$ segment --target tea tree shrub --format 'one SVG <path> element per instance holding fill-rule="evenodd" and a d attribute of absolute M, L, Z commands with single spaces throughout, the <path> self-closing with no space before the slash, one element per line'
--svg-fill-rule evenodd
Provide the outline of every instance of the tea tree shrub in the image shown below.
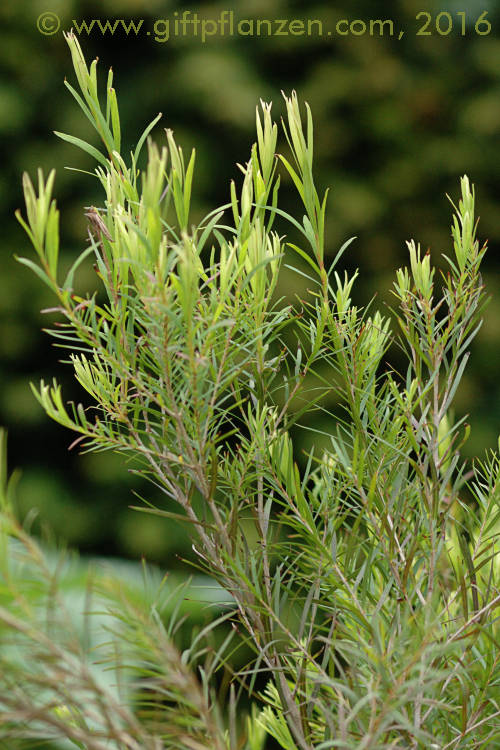
<path fill-rule="evenodd" d="M 87 394 L 85 404 L 66 404 L 57 381 L 32 389 L 48 416 L 73 431 L 82 450 L 116 450 L 165 494 L 165 505 L 146 508 L 162 523 L 181 515 L 190 529 L 199 564 L 230 596 L 232 605 L 225 615 L 255 652 L 253 662 L 233 675 L 226 702 L 216 700 L 218 673 L 230 664 L 230 641 L 215 648 L 211 639 L 221 620 L 194 637 L 190 648 L 181 653 L 176 646 L 175 619 L 165 624 L 160 593 L 140 606 L 116 587 L 97 586 L 112 623 L 107 661 L 121 690 L 117 694 L 91 677 L 92 652 L 67 642 L 50 576 L 41 594 L 51 616 L 43 623 L 12 585 L 0 615 L 2 628 L 17 650 L 3 652 L 0 691 L 2 737 L 62 737 L 81 748 L 263 749 L 271 738 L 284 750 L 343 748 L 473 748 L 500 746 L 499 663 L 499 459 L 494 452 L 467 472 L 459 453 L 470 432 L 464 418 L 455 419 L 452 406 L 486 302 L 479 266 L 487 249 L 478 242 L 474 187 L 463 176 L 452 225 L 448 272 L 439 279 L 429 257 L 414 241 L 408 243 L 409 267 L 396 271 L 392 317 L 354 307 L 350 298 L 356 276 L 337 270 L 347 242 L 327 268 L 325 226 L 327 195 L 319 196 L 313 179 L 313 124 L 308 107 L 304 124 L 296 95 L 287 98 L 283 128 L 290 154 L 282 155 L 270 105 L 262 103 L 256 118 L 257 136 L 239 188 L 233 181 L 228 204 L 212 211 L 195 227 L 189 216 L 196 154 L 186 158 L 169 130 L 162 148 L 148 139 L 152 122 L 129 157 L 122 154 L 119 112 L 110 72 L 104 107 L 99 100 L 96 61 L 88 68 L 75 36 L 67 35 L 79 88 L 66 84 L 103 141 L 103 151 L 67 134 L 58 134 L 86 151 L 98 162 L 95 172 L 104 190 L 103 206 L 88 208 L 89 244 L 64 276 L 58 265 L 58 212 L 53 198 L 54 172 L 34 185 L 25 175 L 26 218 L 18 215 L 36 251 L 37 260 L 21 258 L 52 290 L 61 319 L 50 333 L 68 350 L 75 377 Z M 330 415 L 329 448 L 299 468 L 290 431 L 305 412 L 322 408 L 322 397 L 332 388 L 339 394 L 344 416 Z M 297 308 L 276 298 L 276 283 L 284 258 L 296 253 L 306 265 L 312 296 Z M 298 216 L 287 215 L 278 207 L 279 168 L 289 173 L 302 205 Z M 83 263 L 93 263 L 99 282 L 87 295 L 75 294 L 75 274 Z M 406 371 L 397 374 L 383 359 L 392 342 L 397 342 L 406 355 Z M 278 215 L 302 235 L 302 245 L 290 244 L 274 229 Z M 3 537 L 23 535 L 4 501 Z M 254 705 L 248 718 L 238 714 L 238 702 L 244 693 Z M 147 168 L 137 169 L 142 147 L 147 147 Z M 311 374 L 321 385 L 309 392 Z"/>

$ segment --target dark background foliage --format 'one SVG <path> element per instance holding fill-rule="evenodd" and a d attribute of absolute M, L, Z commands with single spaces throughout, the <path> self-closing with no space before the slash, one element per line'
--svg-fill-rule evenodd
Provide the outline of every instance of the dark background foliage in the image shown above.
<path fill-rule="evenodd" d="M 153 516 L 131 512 L 131 486 L 162 504 L 150 487 L 145 491 L 117 457 L 106 454 L 82 455 L 67 449 L 74 436 L 47 420 L 29 390 L 29 382 L 57 375 L 70 398 L 81 398 L 50 339 L 39 331 L 48 319 L 38 311 L 54 303 L 35 277 L 13 260 L 13 254 L 30 255 L 28 241 L 12 212 L 22 206 L 21 175 L 25 169 L 34 177 L 37 166 L 57 169 L 56 194 L 61 212 L 63 259 L 66 264 L 86 243 L 86 221 L 81 207 L 103 202 L 95 177 L 65 169 L 93 170 L 92 158 L 52 135 L 55 129 L 90 140 L 95 136 L 63 83 L 65 75 L 74 84 L 70 55 L 61 32 L 45 37 L 35 27 L 40 12 L 57 12 L 64 30 L 83 19 L 144 19 L 144 30 L 186 8 L 208 18 L 217 18 L 223 9 L 233 9 L 237 18 L 322 19 L 325 28 L 333 28 L 339 19 L 388 18 L 405 31 L 404 37 L 337 36 L 212 37 L 203 45 L 198 37 L 184 36 L 157 43 L 151 32 L 79 35 L 88 62 L 97 55 L 103 84 L 109 65 L 113 67 L 122 120 L 124 153 L 132 149 L 145 125 L 160 111 L 165 114 L 153 133 L 160 143 L 164 137 L 163 127 L 173 128 L 178 142 L 187 150 L 197 147 L 193 220 L 229 198 L 229 180 L 240 176 L 235 164 L 246 161 L 254 138 L 255 108 L 260 98 L 272 101 L 275 118 L 283 112 L 281 91 L 297 90 L 300 100 L 308 100 L 314 116 L 316 171 L 319 189 L 331 186 L 327 235 L 331 258 L 348 236 L 357 235 L 339 267 L 361 268 L 355 299 L 364 305 L 376 294 L 376 306 L 390 302 L 395 269 L 408 261 L 405 241 L 413 237 L 439 261 L 441 252 L 451 253 L 449 225 L 452 210 L 444 194 L 458 196 L 460 175 L 467 173 L 476 186 L 481 238 L 490 240 L 484 278 L 492 298 L 456 402 L 457 413 L 469 412 L 473 435 L 465 450 L 469 457 L 495 447 L 500 424 L 500 318 L 498 249 L 500 244 L 500 6 L 490 0 L 468 2 L 467 8 L 449 0 L 407 0 L 383 5 L 365 0 L 339 3 L 248 0 L 228 6 L 216 2 L 184 6 L 164 0 L 122 0 L 25 0 L 0 4 L 0 121 L 2 234 L 0 288 L 0 422 L 9 429 L 11 463 L 24 469 L 19 493 L 24 514 L 36 509 L 58 536 L 86 552 L 148 558 L 173 568 L 188 551 L 187 536 Z M 423 9 L 431 13 L 467 11 L 466 35 L 462 36 L 457 15 L 451 35 L 416 35 L 424 20 L 415 18 Z M 281 294 L 305 293 L 305 281 L 284 269 Z M 493 29 L 487 37 L 474 34 L 474 20 L 486 9 Z M 283 175 L 283 208 L 301 211 L 296 197 Z"/>

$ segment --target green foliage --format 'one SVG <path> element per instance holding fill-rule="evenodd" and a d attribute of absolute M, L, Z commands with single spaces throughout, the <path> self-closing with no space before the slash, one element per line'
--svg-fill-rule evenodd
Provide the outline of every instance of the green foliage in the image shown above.
<path fill-rule="evenodd" d="M 39 309 L 51 306 L 51 291 L 13 260 L 13 252 L 25 255 L 23 233 L 12 212 L 22 204 L 18 176 L 25 169 L 36 179 L 35 166 L 57 170 L 57 202 L 62 214 L 60 268 L 68 269 L 85 241 L 87 220 L 80 206 L 101 204 L 99 180 L 86 178 L 82 171 L 93 169 L 90 155 L 53 136 L 53 129 L 84 139 L 107 156 L 97 131 L 60 86 L 64 75 L 83 100 L 75 75 L 69 75 L 67 48 L 62 32 L 84 18 L 145 18 L 141 34 L 83 32 L 81 40 L 90 62 L 97 54 L 106 72 L 110 63 L 124 93 L 119 102 L 122 153 L 136 150 L 136 134 L 162 109 L 188 157 L 196 144 L 196 185 L 190 205 L 196 222 L 213 206 L 225 203 L 234 163 L 246 160 L 246 144 L 254 140 L 252 112 L 260 97 L 272 101 L 276 121 L 285 109 L 279 91 L 296 89 L 300 101 L 308 100 L 314 115 L 315 180 L 322 198 L 324 187 L 333 186 L 327 215 L 325 253 L 330 263 L 343 238 L 358 235 L 347 260 L 350 269 L 363 268 L 354 288 L 355 304 L 365 304 L 376 289 L 380 307 L 390 299 L 393 269 L 406 263 L 404 240 L 417 233 L 423 249 L 435 247 L 434 264 L 441 264 L 440 251 L 448 246 L 447 205 L 441 196 L 455 193 L 456 176 L 467 172 L 481 188 L 481 230 L 491 249 L 482 264 L 482 275 L 493 299 L 456 396 L 456 409 L 470 412 L 472 432 L 463 452 L 469 458 L 495 446 L 500 413 L 498 364 L 490 354 L 496 344 L 500 315 L 497 263 L 500 234 L 496 137 L 500 124 L 498 76 L 500 6 L 487 8 L 493 31 L 485 37 L 472 32 L 480 10 L 468 9 L 466 36 L 460 35 L 460 20 L 451 9 L 455 27 L 450 35 L 415 36 L 415 16 L 423 9 L 418 0 L 409 0 L 384 13 L 407 31 L 402 39 L 361 36 L 215 36 L 203 44 L 192 34 L 161 44 L 146 34 L 159 16 L 172 14 L 139 0 L 99 0 L 98 9 L 86 0 L 67 0 L 50 9 L 61 17 L 61 31 L 50 38 L 36 31 L 40 0 L 25 0 L 14 7 L 5 2 L 0 9 L 3 37 L 0 60 L 5 71 L 0 88 L 2 232 L 4 272 L 0 279 L 0 422 L 9 427 L 11 459 L 23 468 L 22 509 L 38 507 L 43 518 L 51 517 L 55 533 L 89 553 L 126 555 L 133 546 L 125 532 L 128 516 L 125 505 L 129 478 L 118 460 L 110 460 L 103 475 L 104 454 L 64 454 L 65 433 L 47 419 L 25 390 L 26 378 L 50 380 L 54 373 L 64 385 L 67 398 L 79 398 L 45 337 L 36 336 L 40 323 Z M 332 29 L 339 18 L 372 18 L 373 3 L 322 2 L 266 0 L 266 18 L 318 17 Z M 145 551 L 162 565 L 176 565 L 174 551 L 185 557 L 192 554 L 177 526 L 165 530 L 161 544 L 150 533 L 149 517 L 136 518 Z M 278 280 L 278 294 L 304 293 L 307 281 L 283 269 Z M 55 510 L 49 493 L 62 499 L 71 496 L 76 516 L 70 528 Z M 293 179 L 283 169 L 280 206 L 294 213 Z M 254 19 L 262 17 L 263 7 L 249 0 L 241 0 L 234 15 Z M 78 289 L 90 288 L 92 268 L 84 263 L 78 278 Z M 190 8 L 202 17 L 218 17 L 217 5 Z M 294 436 L 299 459 L 309 434 Z M 111 529 L 100 521 L 105 514 L 121 517 Z M 444 10 L 436 0 L 425 9 L 436 14 Z M 98 89 L 104 95 L 108 76 L 102 75 Z M 319 413 L 313 426 L 329 429 Z M 282 142 L 283 156 L 293 161 L 287 145 Z M 295 233 L 290 232 L 289 241 L 301 246 Z M 144 143 L 139 163 L 147 157 Z M 162 133 L 160 120 L 153 133 Z"/>
<path fill-rule="evenodd" d="M 48 416 L 75 432 L 84 451 L 112 450 L 122 454 L 169 499 L 166 507 L 148 509 L 167 519 L 182 517 L 189 526 L 200 567 L 230 594 L 234 608 L 230 616 L 254 650 L 254 661 L 234 676 L 226 712 L 214 697 L 215 669 L 227 663 L 224 646 L 208 652 L 204 631 L 181 656 L 176 649 L 174 628 L 165 628 L 155 606 L 140 609 L 122 599 L 109 611 L 117 624 L 116 643 L 135 695 L 118 703 L 78 671 L 88 655 L 80 652 L 70 671 L 85 699 L 73 687 L 61 703 L 44 703 L 44 691 L 57 688 L 50 671 L 28 670 L 3 657 L 1 700 L 10 712 L 3 736 L 26 736 L 25 717 L 36 715 L 39 733 L 53 731 L 86 747 L 217 748 L 260 750 L 268 733 L 285 749 L 432 747 L 448 748 L 493 747 L 499 742 L 499 460 L 496 453 L 467 473 L 460 451 L 470 432 L 464 418 L 455 421 L 451 406 L 469 357 L 468 348 L 479 328 L 485 299 L 480 269 L 486 249 L 476 239 L 475 194 L 466 176 L 452 225 L 453 257 L 439 287 L 430 256 L 410 241 L 410 268 L 398 269 L 394 285 L 396 337 L 391 318 L 354 307 L 350 297 L 356 274 L 340 277 L 335 267 L 349 243 L 345 243 L 328 269 L 324 256 L 326 195 L 321 200 L 314 183 L 312 116 L 308 108 L 305 129 L 296 95 L 287 98 L 284 128 L 294 160 L 279 156 L 298 191 L 305 213 L 300 221 L 278 207 L 277 132 L 267 103 L 257 113 L 257 142 L 252 148 L 240 191 L 233 183 L 230 203 L 212 211 L 196 225 L 189 219 L 195 154 L 187 164 L 170 130 L 162 150 L 147 138 L 148 164 L 140 173 L 134 152 L 127 161 L 119 149 L 118 108 L 110 86 L 105 109 L 98 102 L 95 64 L 88 70 L 75 37 L 67 35 L 83 99 L 77 99 L 103 140 L 108 156 L 100 154 L 96 171 L 105 195 L 103 207 L 89 209 L 89 245 L 63 278 L 57 263 L 57 212 L 52 199 L 53 175 L 39 179 L 38 194 L 25 177 L 27 220 L 22 219 L 40 260 L 33 268 L 56 296 L 61 320 L 51 333 L 68 350 L 75 377 L 91 399 L 91 408 L 65 403 L 58 383 L 33 389 Z M 276 284 L 287 246 L 273 227 L 276 217 L 288 220 L 306 242 L 290 247 L 310 265 L 311 298 L 296 308 L 277 297 Z M 3 611 L 2 621 L 31 654 L 40 652 L 59 674 L 69 674 L 58 643 L 16 612 Z M 329 448 L 310 457 L 301 471 L 290 431 L 305 412 L 327 415 Z M 74 274 L 91 256 L 99 282 L 86 296 L 74 294 Z M 408 366 L 402 375 L 382 363 L 392 341 L 400 345 Z M 246 693 L 256 705 L 246 725 L 235 718 L 238 693 Z M 333 390 L 340 396 L 344 417 L 329 412 L 323 399 Z M 99 728 L 85 723 L 98 705 Z M 307 375 L 315 374 L 318 385 L 311 397 Z M 269 683 L 262 692 L 255 685 L 261 672 Z"/>
<path fill-rule="evenodd" d="M 93 561 L 92 565 L 42 546 L 21 527 L 15 515 L 15 475 L 7 482 L 5 433 L 1 431 L 0 506 L 0 665 L 0 738 L 13 748 L 18 737 L 33 742 L 19 747 L 34 747 L 42 737 L 53 740 L 56 748 L 103 748 L 106 736 L 120 748 L 157 748 L 160 736 L 167 746 L 192 748 L 195 737 L 205 747 L 223 748 L 216 712 L 208 705 L 209 681 L 218 663 L 217 643 L 213 641 L 209 660 L 200 642 L 207 644 L 210 631 L 228 616 L 223 615 L 198 632 L 182 651 L 173 644 L 174 635 L 179 646 L 186 638 L 179 638 L 179 627 L 184 627 L 188 614 L 202 622 L 201 611 L 207 606 L 200 599 L 222 601 L 225 593 L 204 576 L 197 581 L 180 581 L 174 576 L 162 577 L 157 569 L 116 561 Z M 203 680 L 197 681 L 192 666 L 204 665 Z M 176 709 L 169 713 L 163 702 L 169 700 Z M 188 727 L 189 743 L 183 742 Z M 161 717 L 155 708 L 161 704 Z M 147 728 L 153 728 L 155 740 Z"/>

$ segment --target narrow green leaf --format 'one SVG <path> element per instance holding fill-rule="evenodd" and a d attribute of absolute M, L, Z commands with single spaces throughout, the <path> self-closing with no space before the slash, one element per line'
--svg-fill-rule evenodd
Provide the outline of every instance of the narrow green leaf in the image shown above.
<path fill-rule="evenodd" d="M 94 147 L 81 139 L 67 134 L 56 131 L 54 132 L 57 136 L 73 145 L 78 147 L 86 152 L 92 156 L 107 169 L 109 165 L 107 161 L 103 154 Z"/>

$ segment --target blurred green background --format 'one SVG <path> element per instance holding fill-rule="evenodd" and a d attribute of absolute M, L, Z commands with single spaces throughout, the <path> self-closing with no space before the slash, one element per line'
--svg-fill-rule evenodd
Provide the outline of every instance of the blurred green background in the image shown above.
<path fill-rule="evenodd" d="M 481 238 L 490 240 L 483 276 L 492 299 L 455 404 L 458 415 L 468 411 L 473 434 L 465 450 L 470 457 L 495 447 L 500 427 L 500 282 L 498 256 L 500 235 L 500 3 L 490 2 L 408 1 L 381 5 L 368 0 L 340 3 L 275 0 L 183 5 L 160 0 L 113 0 L 25 0 L 0 4 L 0 124 L 2 225 L 0 291 L 0 422 L 9 429 L 10 464 L 23 468 L 20 496 L 22 510 L 38 529 L 35 510 L 59 538 L 87 553 L 147 558 L 173 568 L 190 548 L 184 532 L 154 516 L 131 511 L 133 488 L 161 506 L 164 500 L 128 473 L 121 460 L 109 454 L 83 455 L 67 450 L 74 436 L 46 418 L 29 390 L 29 383 L 58 376 L 69 399 L 81 397 L 50 338 L 39 331 L 48 321 L 38 311 L 54 302 L 32 274 L 13 260 L 13 254 L 29 255 L 32 248 L 13 214 L 22 205 L 21 174 L 27 169 L 33 177 L 38 166 L 57 169 L 56 194 L 61 211 L 62 241 L 66 262 L 86 244 L 86 221 L 81 207 L 103 202 L 95 179 L 76 170 L 93 170 L 92 158 L 52 135 L 54 129 L 92 140 L 94 133 L 63 84 L 64 77 L 75 83 L 69 52 L 61 33 L 76 19 L 144 19 L 144 29 L 187 8 L 205 18 L 218 18 L 222 10 L 233 9 L 237 18 L 321 19 L 325 28 L 334 28 L 338 19 L 392 19 L 405 36 L 214 36 L 202 44 L 198 36 L 175 37 L 162 44 L 146 33 L 80 34 L 80 40 L 88 62 L 97 55 L 102 78 L 113 67 L 121 114 L 125 154 L 133 147 L 144 127 L 160 110 L 164 115 L 154 134 L 161 141 L 164 127 L 173 127 L 177 140 L 187 151 L 197 146 L 193 219 L 228 199 L 230 178 L 240 178 L 235 163 L 246 161 L 254 138 L 255 107 L 260 99 L 272 100 L 275 118 L 283 112 L 281 92 L 296 89 L 300 99 L 309 101 L 314 117 L 317 184 L 321 191 L 331 185 L 327 234 L 331 257 L 349 236 L 358 235 L 339 267 L 360 268 L 355 301 L 366 304 L 376 292 L 378 306 L 390 301 L 395 269 L 407 261 L 406 241 L 412 237 L 433 249 L 435 263 L 442 252 L 450 253 L 451 207 L 445 196 L 458 197 L 459 177 L 466 172 L 476 185 Z M 39 14 L 49 11 L 60 15 L 61 32 L 44 36 L 35 28 Z M 455 26 L 449 36 L 436 33 L 435 18 L 439 12 L 450 12 Z M 304 292 L 300 278 L 283 269 L 282 293 Z M 286 210 L 302 210 L 286 178 L 281 196 Z M 484 10 L 493 27 L 488 35 L 476 35 L 473 24 Z M 416 35 L 426 20 L 416 14 L 425 10 L 431 14 L 430 35 Z M 464 36 L 457 10 L 467 12 Z"/>

